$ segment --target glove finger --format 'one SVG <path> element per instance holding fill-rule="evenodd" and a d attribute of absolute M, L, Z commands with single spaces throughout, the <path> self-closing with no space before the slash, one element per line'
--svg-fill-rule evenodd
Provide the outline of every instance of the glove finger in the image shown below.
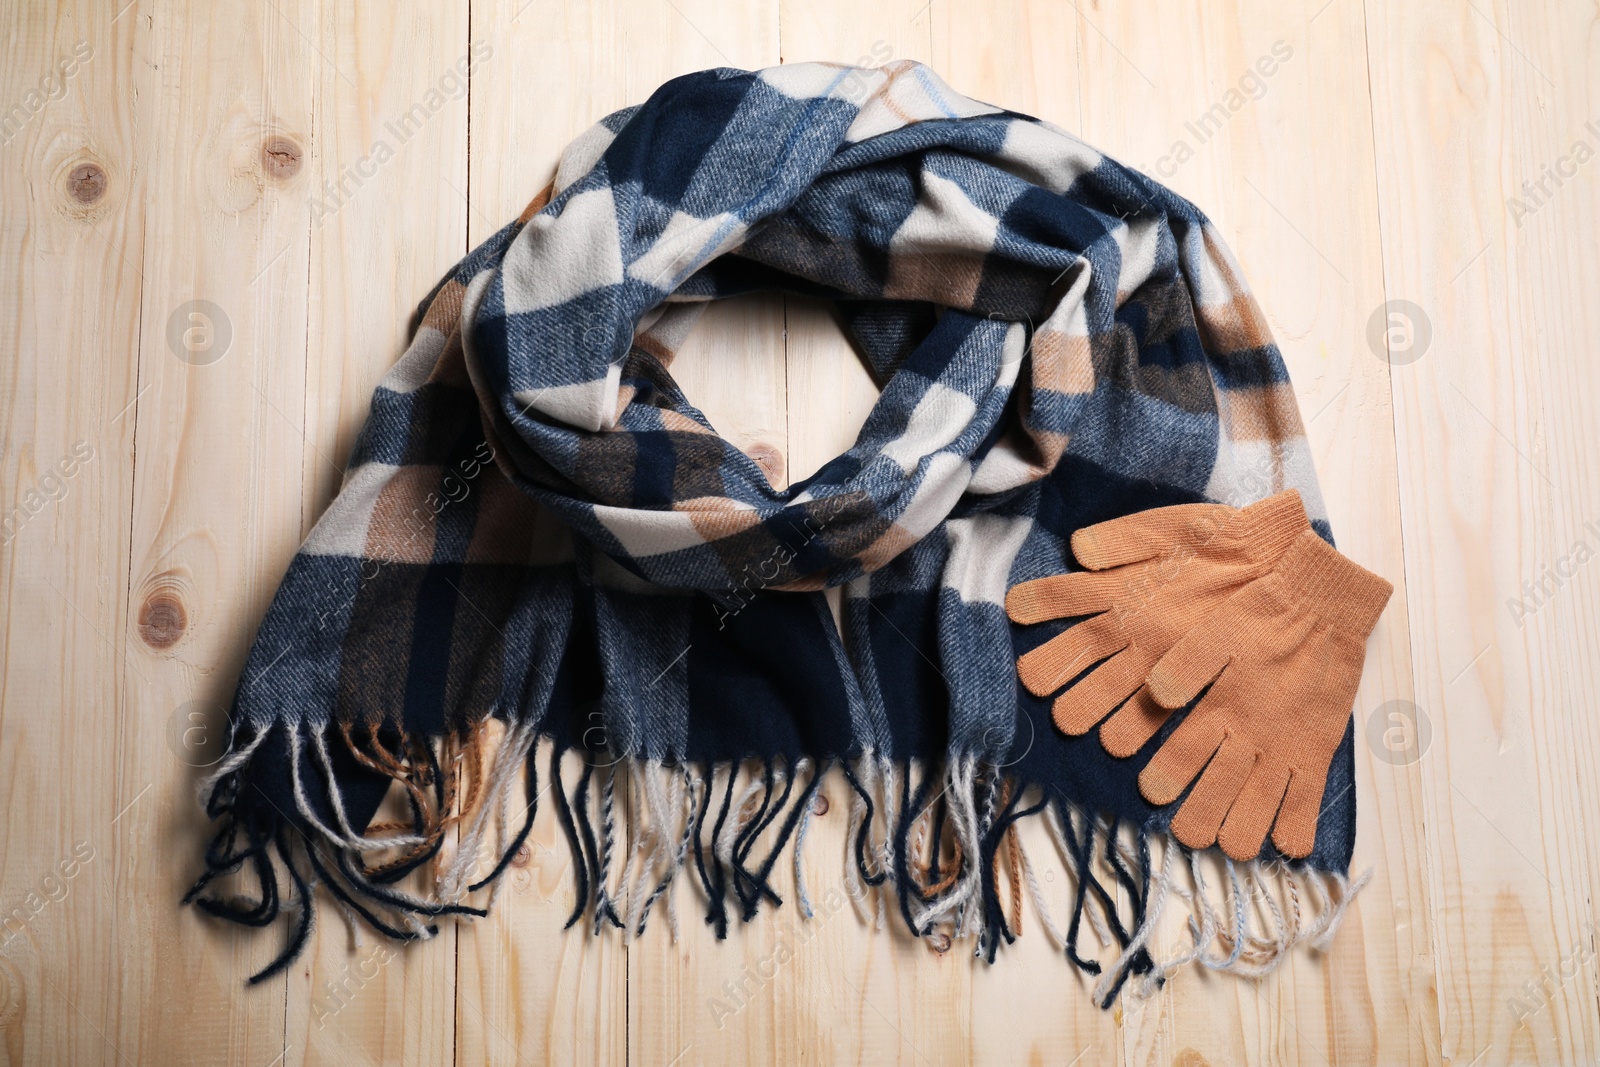
<path fill-rule="evenodd" d="M 1156 703 L 1170 709 L 1178 709 L 1189 703 L 1223 671 L 1230 659 L 1228 646 L 1234 635 L 1234 627 L 1219 624 L 1220 620 L 1213 618 L 1189 631 L 1161 657 L 1148 675 L 1147 686 Z"/>
<path fill-rule="evenodd" d="M 1226 855 L 1239 862 L 1256 858 L 1261 850 L 1289 783 L 1290 773 L 1285 767 L 1268 768 L 1264 763 L 1258 765 L 1232 805 L 1218 835 L 1218 842 Z"/>
<path fill-rule="evenodd" d="M 1119 651 L 1127 645 L 1127 638 L 1120 633 L 1117 622 L 1104 614 L 1078 624 L 1018 659 L 1018 675 L 1028 690 L 1036 696 L 1046 695 L 1059 689 L 1095 663 Z"/>
<path fill-rule="evenodd" d="M 1174 713 L 1155 703 L 1146 688 L 1141 687 L 1109 720 L 1102 724 L 1099 734 L 1103 749 L 1115 757 L 1124 758 L 1134 755 L 1156 734 Z"/>
<path fill-rule="evenodd" d="M 1216 843 L 1219 829 L 1245 785 L 1259 757 L 1258 749 L 1242 738 L 1229 736 L 1211 761 L 1173 820 L 1171 827 L 1174 837 L 1191 848 L 1204 848 Z"/>
<path fill-rule="evenodd" d="M 1160 806 L 1172 803 L 1205 767 L 1224 740 L 1226 728 L 1223 716 L 1211 714 L 1203 707 L 1197 707 L 1166 740 L 1139 776 L 1140 791 L 1150 803 Z"/>
<path fill-rule="evenodd" d="M 1152 509 L 1082 528 L 1072 535 L 1071 544 L 1074 556 L 1086 569 L 1097 570 L 1148 560 L 1198 535 L 1201 540 L 1214 536 L 1219 524 L 1234 514 L 1236 509 L 1224 505 L 1208 504 L 1191 504 Z"/>
<path fill-rule="evenodd" d="M 1272 836 L 1275 845 L 1284 855 L 1293 858 L 1304 858 L 1310 854 L 1315 842 L 1317 824 L 1326 782 L 1326 767 L 1308 772 L 1297 769 L 1293 771 L 1281 809 L 1278 813 Z"/>
<path fill-rule="evenodd" d="M 1050 620 L 1098 613 L 1107 610 L 1126 583 L 1122 575 L 1074 572 L 1022 582 L 1011 588 L 1006 597 L 1006 611 L 1012 621 L 1022 626 Z"/>
<path fill-rule="evenodd" d="M 1102 664 L 1058 697 L 1053 707 L 1053 717 L 1058 727 L 1071 736 L 1081 735 L 1103 719 L 1141 687 L 1144 678 L 1154 660 L 1154 656 L 1143 650 L 1130 646 Z"/>

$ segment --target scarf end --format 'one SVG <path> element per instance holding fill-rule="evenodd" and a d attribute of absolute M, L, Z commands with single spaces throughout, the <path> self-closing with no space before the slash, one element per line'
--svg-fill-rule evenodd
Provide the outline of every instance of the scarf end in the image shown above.
<path fill-rule="evenodd" d="M 610 927 L 631 943 L 660 915 L 675 941 L 680 933 L 676 882 L 691 878 L 714 936 L 783 902 L 790 885 L 802 919 L 815 916 L 802 855 L 808 832 L 829 805 L 822 787 L 834 773 L 849 787 L 842 886 L 860 918 L 872 926 L 900 925 L 941 953 L 965 937 L 989 964 L 1022 933 L 1025 894 L 1046 935 L 1093 984 L 1094 1002 L 1109 1009 L 1124 988 L 1148 998 L 1186 963 L 1255 979 L 1271 971 L 1299 944 L 1325 949 L 1365 880 L 1268 859 L 1243 864 L 1182 846 L 1165 833 L 1105 820 L 966 756 L 933 769 L 868 753 L 849 759 L 766 759 L 700 764 L 611 757 L 551 742 L 525 723 L 494 731 L 483 724 L 431 742 L 361 729 L 276 725 L 242 734 L 201 790 L 217 829 L 205 852 L 205 870 L 183 899 L 214 917 L 252 927 L 270 926 L 287 910 L 295 915 L 285 947 L 248 982 L 257 985 L 284 971 L 304 951 L 313 930 L 315 889 L 321 885 L 354 929 L 363 924 L 397 942 L 432 938 L 441 919 L 484 917 L 513 869 L 528 865 L 528 842 L 540 800 L 548 796 L 568 847 L 574 904 L 564 923 L 596 935 Z M 1066 925 L 1059 925 L 1018 826 L 1031 817 L 1041 822 L 1067 873 Z M 407 816 L 375 822 L 347 783 L 353 766 L 376 773 L 383 787 L 399 794 Z M 1188 911 L 1186 944 L 1164 959 L 1155 947 L 1162 918 L 1175 907 Z M 253 881 L 252 894 L 223 896 L 219 886 Z M 429 887 L 418 896 L 395 887 L 408 877 Z M 822 906 L 831 914 L 840 903 L 831 890 Z M 793 869 L 780 893 L 780 865 Z"/>

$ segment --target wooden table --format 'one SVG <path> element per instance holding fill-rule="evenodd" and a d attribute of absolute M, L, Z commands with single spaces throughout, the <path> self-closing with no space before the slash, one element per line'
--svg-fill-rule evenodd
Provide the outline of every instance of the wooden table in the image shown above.
<path fill-rule="evenodd" d="M 1568 0 L 1247 0 L 1220 4 L 1001 0 L 494 0 L 340 4 L 315 0 L 15 0 L 0 18 L 0 498 L 0 791 L 5 813 L 0 839 L 0 1062 L 70 1064 L 708 1063 L 1409 1064 L 1595 1063 L 1600 1056 L 1594 897 L 1600 886 L 1599 555 L 1600 103 L 1594 4 Z M 800 928 L 789 908 L 717 944 L 689 910 L 677 944 L 659 927 L 634 944 L 560 931 L 571 893 L 558 829 L 546 812 L 493 917 L 404 952 L 350 935 L 328 908 L 313 948 L 288 975 L 247 991 L 242 980 L 276 951 L 283 930 L 248 938 L 178 907 L 202 834 L 191 749 L 209 741 L 261 614 L 295 547 L 332 495 L 376 381 L 400 352 L 410 313 L 442 272 L 526 204 L 571 136 L 677 73 L 806 59 L 929 61 L 961 92 L 1047 118 L 1174 187 L 1210 212 L 1242 261 L 1291 367 L 1341 548 L 1398 589 L 1375 635 L 1357 705 L 1360 868 L 1374 873 L 1329 955 L 1304 954 L 1261 983 L 1184 972 L 1156 998 L 1101 1012 L 1029 914 L 1024 938 L 993 968 L 860 923 L 849 907 Z M 874 392 L 824 307 L 775 296 L 716 307 L 675 370 L 720 429 L 791 478 L 812 471 L 850 442 Z M 837 884 L 845 802 L 836 792 L 806 844 L 813 892 Z M 727 988 L 787 940 L 784 963 L 729 1007 Z"/>

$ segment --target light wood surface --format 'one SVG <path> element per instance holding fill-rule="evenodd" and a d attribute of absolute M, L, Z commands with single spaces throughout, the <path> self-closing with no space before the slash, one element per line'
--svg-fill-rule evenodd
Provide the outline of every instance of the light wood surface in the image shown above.
<path fill-rule="evenodd" d="M 1600 411 L 1600 87 L 1594 4 L 1577 0 L 1229 0 L 1214 4 L 1120 0 L 511 0 L 212 3 L 199 0 L 19 0 L 0 9 L 0 658 L 0 1064 L 789 1064 L 1590 1064 L 1600 1061 L 1595 898 L 1600 885 Z M 1303 953 L 1259 983 L 1185 970 L 1154 998 L 1099 1011 L 1028 909 L 1025 936 L 993 967 L 864 924 L 840 889 L 846 797 L 835 787 L 806 840 L 804 861 L 818 915 L 803 925 L 790 905 L 716 943 L 680 886 L 678 941 L 659 922 L 636 943 L 559 929 L 571 904 L 565 846 L 547 809 L 489 918 L 403 951 L 350 932 L 328 908 L 311 949 L 286 976 L 248 990 L 242 981 L 277 949 L 283 930 L 250 937 L 179 908 L 204 827 L 193 791 L 256 625 L 294 549 L 333 493 L 374 384 L 401 350 L 411 310 L 445 269 L 523 208 L 574 134 L 677 74 L 715 66 L 752 68 L 807 59 L 931 62 L 960 92 L 1046 118 L 1188 195 L 1217 221 L 1243 265 L 1289 362 L 1341 549 L 1395 583 L 1357 699 L 1358 868 L 1374 873 L 1328 954 Z M 776 296 L 730 302 L 707 313 L 674 372 L 723 433 L 792 481 L 848 446 L 875 394 L 825 307 Z M 1037 826 L 1024 831 L 1046 892 L 1066 875 Z M 748 968 L 781 957 L 774 974 L 729 997 Z"/>

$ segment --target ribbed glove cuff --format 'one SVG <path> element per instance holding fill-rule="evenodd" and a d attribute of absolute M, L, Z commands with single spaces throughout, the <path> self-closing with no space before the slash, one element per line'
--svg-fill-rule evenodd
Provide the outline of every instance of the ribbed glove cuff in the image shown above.
<path fill-rule="evenodd" d="M 1289 599 L 1306 604 L 1320 616 L 1363 639 L 1370 634 L 1393 591 L 1391 583 L 1350 560 L 1328 544 L 1312 530 L 1306 529 L 1286 550 L 1273 571 L 1273 576 L 1283 594 Z"/>
<path fill-rule="evenodd" d="M 1232 520 L 1230 533 L 1257 558 L 1269 562 L 1278 558 L 1303 533 L 1310 531 L 1310 523 L 1298 490 L 1291 489 L 1273 495 L 1240 510 Z"/>

